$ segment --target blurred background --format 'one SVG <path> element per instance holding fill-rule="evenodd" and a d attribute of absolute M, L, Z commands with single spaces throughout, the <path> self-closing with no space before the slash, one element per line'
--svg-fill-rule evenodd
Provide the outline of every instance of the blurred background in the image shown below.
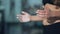
<path fill-rule="evenodd" d="M 42 22 L 39 21 L 35 22 L 37 21 L 34 22 L 30 22 L 24 23 L 19 22 L 19 21 L 16 17 L 16 15 L 21 13 L 23 11 L 27 12 L 32 15 L 36 15 L 35 11 L 38 9 L 44 9 L 42 8 L 43 4 L 44 3 L 48 2 L 47 3 L 49 2 L 46 0 L 0 0 L 0 34 L 43 34 L 43 27 Z M 44 1 L 44 2 L 43 3 L 43 1 Z"/>

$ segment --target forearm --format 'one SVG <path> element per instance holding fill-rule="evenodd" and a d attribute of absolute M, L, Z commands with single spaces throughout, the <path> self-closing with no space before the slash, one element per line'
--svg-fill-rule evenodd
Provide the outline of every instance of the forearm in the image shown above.
<path fill-rule="evenodd" d="M 42 21 L 43 18 L 41 18 L 38 16 L 30 16 L 30 20 L 33 21 Z"/>

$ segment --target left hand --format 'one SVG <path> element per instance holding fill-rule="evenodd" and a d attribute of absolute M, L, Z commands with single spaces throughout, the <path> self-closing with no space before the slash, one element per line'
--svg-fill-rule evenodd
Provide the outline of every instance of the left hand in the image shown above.
<path fill-rule="evenodd" d="M 18 15 L 17 14 L 17 18 L 18 18 L 20 22 L 29 22 L 30 20 L 30 14 L 29 14 L 26 12 L 22 12 L 22 14 Z"/>

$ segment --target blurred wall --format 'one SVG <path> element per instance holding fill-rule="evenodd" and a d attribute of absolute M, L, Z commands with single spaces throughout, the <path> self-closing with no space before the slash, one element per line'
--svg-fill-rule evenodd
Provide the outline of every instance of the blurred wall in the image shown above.
<path fill-rule="evenodd" d="M 18 22 L 17 18 L 16 17 L 17 14 L 20 14 L 23 6 L 22 5 L 22 0 L 2 0 L 3 2 L 2 1 L 4 9 L 5 11 L 4 10 L 5 14 L 5 21 L 8 22 Z M 42 5 L 42 0 L 27 0 L 26 6 L 29 6 L 34 7 L 34 5 Z"/>
<path fill-rule="evenodd" d="M 25 6 L 26 8 L 28 7 L 31 6 L 31 7 L 34 7 L 34 5 L 41 5 L 42 7 L 43 3 L 42 3 L 42 0 L 26 0 L 26 1 L 25 0 L 1 0 L 2 1 L 2 5 L 0 5 L 1 8 L 1 10 L 4 10 L 4 15 L 6 16 L 4 18 L 5 18 L 5 22 L 6 24 L 5 24 L 5 34 L 23 34 L 21 33 L 22 32 L 22 28 L 21 27 L 22 27 L 21 24 L 19 24 L 19 20 L 16 17 L 17 14 L 20 14 L 21 12 L 24 9 Z M 24 4 L 22 4 L 25 1 L 26 4 L 25 5 Z M 32 24 L 35 24 L 32 22 Z M 38 24 L 40 26 L 41 24 Z M 31 12 L 31 10 L 29 10 Z M 23 6 L 24 5 L 24 6 Z"/>
<path fill-rule="evenodd" d="M 3 0 L 4 6 L 5 12 L 4 10 L 5 14 L 5 21 L 8 22 L 17 22 L 17 20 L 16 15 L 19 14 L 20 14 L 21 10 L 21 0 Z"/>

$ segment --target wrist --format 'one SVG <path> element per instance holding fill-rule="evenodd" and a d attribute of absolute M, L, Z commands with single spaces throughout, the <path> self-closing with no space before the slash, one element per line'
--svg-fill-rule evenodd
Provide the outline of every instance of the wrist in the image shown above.
<path fill-rule="evenodd" d="M 30 16 L 30 21 L 41 21 L 42 19 L 41 20 L 39 16 Z"/>

